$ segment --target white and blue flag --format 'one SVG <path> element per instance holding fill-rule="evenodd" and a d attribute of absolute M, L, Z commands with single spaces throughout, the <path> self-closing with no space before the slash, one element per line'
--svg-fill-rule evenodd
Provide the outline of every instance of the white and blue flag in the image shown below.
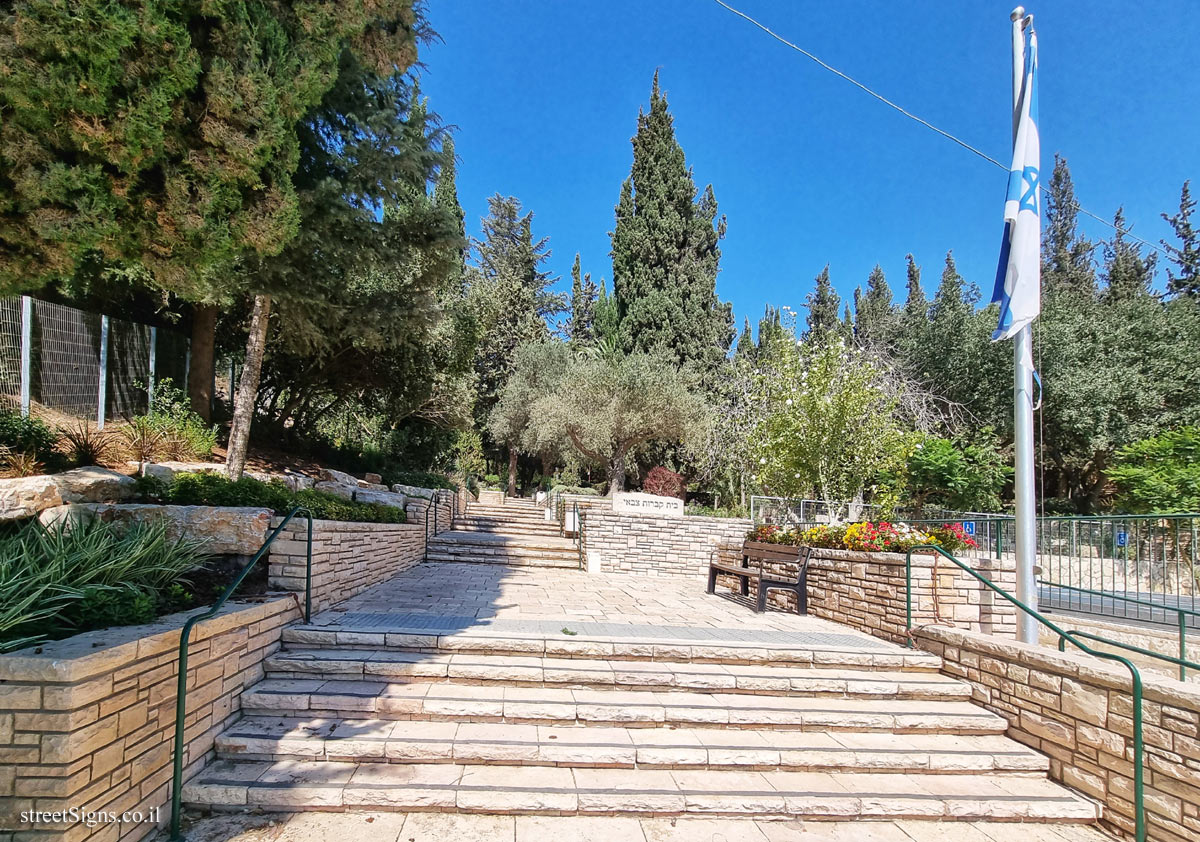
<path fill-rule="evenodd" d="M 1040 150 L 1037 122 L 1037 38 L 1030 25 L 1025 31 L 1023 79 L 1017 109 L 1017 129 L 1010 169 L 1004 215 L 1005 227 L 992 301 L 1000 304 L 1000 319 L 992 341 L 1012 338 L 1040 314 L 1040 192 L 1039 188 Z"/>

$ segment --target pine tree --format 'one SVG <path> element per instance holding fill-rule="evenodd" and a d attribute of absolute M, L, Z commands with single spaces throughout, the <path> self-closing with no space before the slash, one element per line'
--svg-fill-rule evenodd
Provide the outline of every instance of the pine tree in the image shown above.
<path fill-rule="evenodd" d="M 1137 244 L 1128 241 L 1125 237 L 1126 225 L 1122 208 L 1118 208 L 1114 218 L 1114 226 L 1115 230 L 1112 241 L 1104 246 L 1104 276 L 1106 283 L 1106 297 L 1110 299 L 1125 299 L 1135 295 L 1150 293 L 1156 263 L 1156 256 L 1152 254 L 1144 258 Z"/>
<path fill-rule="evenodd" d="M 577 252 L 572 269 L 571 315 L 567 330 L 569 342 L 575 348 L 587 347 L 595 343 L 595 313 L 597 302 L 597 288 L 589 273 L 581 276 L 581 257 Z"/>
<path fill-rule="evenodd" d="M 1178 244 L 1163 243 L 1170 253 L 1170 259 L 1178 268 L 1178 275 L 1168 267 L 1168 291 L 1173 294 L 1200 295 L 1200 231 L 1192 224 L 1191 217 L 1196 207 L 1196 201 L 1190 197 L 1190 181 L 1185 181 L 1182 188 L 1178 214 L 1170 216 L 1162 214 L 1163 219 L 1171 225 L 1178 240 Z"/>
<path fill-rule="evenodd" d="M 699 197 L 681 147 L 676 138 L 666 97 L 660 91 L 657 71 L 653 80 L 649 109 L 639 113 L 630 175 L 622 185 L 612 237 L 613 276 L 621 345 L 625 351 L 665 349 L 680 363 L 697 363 L 706 370 L 714 369 L 723 358 L 734 336 L 731 307 L 717 298 L 715 288 L 720 256 L 719 243 L 725 232 L 725 218 L 718 219 L 716 201 L 710 184 Z"/>
<path fill-rule="evenodd" d="M 907 264 L 906 273 L 906 299 L 903 309 L 905 321 L 912 321 L 919 317 L 922 322 L 927 318 L 928 302 L 921 285 L 921 269 L 915 262 L 914 256 L 910 253 L 906 257 Z"/>
<path fill-rule="evenodd" d="M 1045 196 L 1045 229 L 1043 237 L 1043 263 L 1042 276 L 1043 286 L 1048 294 L 1061 290 L 1090 294 L 1096 290 L 1096 282 L 1092 256 L 1096 246 L 1078 232 L 1078 206 L 1069 169 L 1065 159 L 1056 154 L 1054 168 Z"/>
<path fill-rule="evenodd" d="M 829 274 L 829 266 L 827 263 L 815 280 L 814 290 L 806 297 L 805 304 L 808 309 L 806 340 L 819 343 L 837 335 L 841 327 L 839 312 L 841 307 L 840 298 L 832 286 Z"/>
<path fill-rule="evenodd" d="M 867 292 L 863 295 L 860 288 L 856 288 L 855 297 L 855 330 L 856 342 L 865 347 L 887 348 L 894 341 L 895 325 L 895 316 L 891 290 L 881 267 L 877 264 L 869 275 Z"/>
<path fill-rule="evenodd" d="M 782 325 L 782 318 L 780 310 L 770 305 L 765 305 L 764 314 L 758 324 L 756 347 L 760 351 L 770 345 L 784 334 L 785 329 Z"/>

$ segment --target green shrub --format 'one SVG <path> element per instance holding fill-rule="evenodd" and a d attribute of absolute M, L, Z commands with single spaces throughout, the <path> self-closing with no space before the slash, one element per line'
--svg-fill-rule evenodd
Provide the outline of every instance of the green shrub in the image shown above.
<path fill-rule="evenodd" d="M 244 476 L 235 482 L 216 473 L 183 473 L 176 476 L 161 498 L 168 503 L 184 505 L 231 506 L 267 508 L 280 515 L 286 514 L 299 505 L 307 508 L 316 519 L 377 523 L 406 523 L 405 512 L 400 508 L 374 503 L 364 503 L 351 501 L 329 493 L 312 489 L 294 492 L 278 480 L 267 483 Z"/>
<path fill-rule="evenodd" d="M 156 382 L 150 408 L 143 418 L 162 435 L 156 451 L 169 459 L 184 461 L 209 458 L 217 441 L 217 426 L 208 424 L 192 410 L 189 397 L 168 378 Z"/>
<path fill-rule="evenodd" d="M 388 485 L 402 484 L 421 488 L 436 489 L 447 489 L 454 490 L 456 486 L 444 475 L 427 471 L 400 471 L 386 471 L 383 475 Z"/>
<path fill-rule="evenodd" d="M 35 521 L 15 533 L 0 538 L 0 651 L 19 648 L 49 637 L 59 637 L 120 622 L 145 622 L 154 617 L 158 596 L 204 560 L 201 543 L 185 539 L 171 541 L 162 522 L 122 527 L 94 520 L 46 527 Z"/>
<path fill-rule="evenodd" d="M 8 410 L 0 410 L 0 446 L 7 447 L 13 452 L 30 453 L 43 459 L 53 453 L 58 437 L 56 433 L 46 424 L 37 418 L 21 416 L 19 412 Z"/>

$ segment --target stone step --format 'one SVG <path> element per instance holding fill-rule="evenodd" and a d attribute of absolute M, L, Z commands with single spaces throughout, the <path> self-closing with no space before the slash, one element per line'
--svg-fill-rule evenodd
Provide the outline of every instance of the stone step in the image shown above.
<path fill-rule="evenodd" d="M 626 661 L 538 656 L 492 655 L 468 652 L 430 654 L 396 652 L 340 647 L 331 649 L 289 649 L 270 656 L 265 663 L 266 672 L 274 678 L 322 678 L 384 680 L 407 678 L 505 685 L 656 690 L 666 688 L 735 694 L 852 698 L 969 700 L 971 692 L 967 684 L 938 674 L 844 668 L 824 668 L 655 661 Z"/>
<path fill-rule="evenodd" d="M 846 668 L 938 674 L 943 661 L 936 655 L 864 638 L 860 648 L 858 636 L 840 636 L 831 644 L 829 635 L 804 638 L 802 642 L 755 642 L 715 637 L 702 640 L 675 637 L 669 626 L 654 635 L 644 633 L 637 636 L 577 634 L 566 621 L 560 629 L 557 621 L 549 625 L 555 633 L 489 631 L 482 625 L 464 628 L 460 624 L 477 622 L 472 618 L 446 618 L 433 614 L 421 617 L 422 624 L 405 625 L 411 615 L 400 615 L 394 623 L 386 623 L 386 615 L 378 615 L 379 622 L 361 622 L 353 615 L 345 615 L 334 625 L 299 625 L 283 629 L 283 641 L 290 647 L 322 648 L 367 647 L 385 652 L 469 652 L 493 655 L 542 656 L 577 659 L 599 659 L 622 662 L 636 661 Z"/>
<path fill-rule="evenodd" d="M 183 801 L 191 806 L 285 810 L 298 807 L 324 809 L 418 809 L 486 813 L 668 815 L 703 814 L 813 818 L 990 819 L 1092 822 L 1098 817 L 1098 806 L 1046 780 L 1020 776 L 937 775 L 915 776 L 890 774 L 628 769 L 566 769 L 557 767 L 280 761 L 266 762 L 218 760 L 183 787 Z"/>
<path fill-rule="evenodd" d="M 466 532 L 503 535 L 517 537 L 530 535 L 535 536 L 562 537 L 561 528 L 557 523 L 520 524 L 510 522 L 475 519 L 467 519 L 459 518 L 454 521 L 452 530 L 457 533 Z"/>
<path fill-rule="evenodd" d="M 501 555 L 492 554 L 482 555 L 475 553 L 448 552 L 443 549 L 434 548 L 432 544 L 425 557 L 428 562 L 449 562 L 471 564 L 482 564 L 503 565 L 515 567 L 542 567 L 564 569 L 579 569 L 579 562 L 577 555 L 569 558 L 564 555 L 555 556 Z"/>
<path fill-rule="evenodd" d="M 743 729 L 587 727 L 441 721 L 357 720 L 248 716 L 216 738 L 217 755 L 227 759 L 479 764 L 630 768 L 774 769 L 817 772 L 860 770 L 920 774 L 1016 772 L 1045 774 L 1049 758 L 1005 737 L 841 732 L 826 733 Z"/>
<path fill-rule="evenodd" d="M 558 551 L 578 553 L 578 545 L 571 539 L 555 535 L 503 535 L 485 532 L 470 532 L 444 531 L 431 539 L 430 546 L 446 546 L 450 545 L 477 548 L 484 550 L 506 550 L 512 552 Z"/>
<path fill-rule="evenodd" d="M 669 691 L 660 692 L 454 684 L 414 681 L 291 679 L 268 678 L 242 694 L 242 710 L 262 715 L 363 719 L 409 719 L 550 724 L 608 724 L 652 728 L 679 724 L 698 727 L 982 735 L 1005 733 L 1005 719 L 964 701 L 761 696 L 742 694 Z"/>

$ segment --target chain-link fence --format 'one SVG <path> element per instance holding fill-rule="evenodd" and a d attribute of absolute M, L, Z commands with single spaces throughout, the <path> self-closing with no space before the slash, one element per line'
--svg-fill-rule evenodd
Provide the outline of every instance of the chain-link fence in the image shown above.
<path fill-rule="evenodd" d="M 0 405 L 27 413 L 93 420 L 102 426 L 106 420 L 133 416 L 146 411 L 154 384 L 170 377 L 181 388 L 187 379 L 189 339 L 176 332 L 26 297 L 0 298 Z"/>

